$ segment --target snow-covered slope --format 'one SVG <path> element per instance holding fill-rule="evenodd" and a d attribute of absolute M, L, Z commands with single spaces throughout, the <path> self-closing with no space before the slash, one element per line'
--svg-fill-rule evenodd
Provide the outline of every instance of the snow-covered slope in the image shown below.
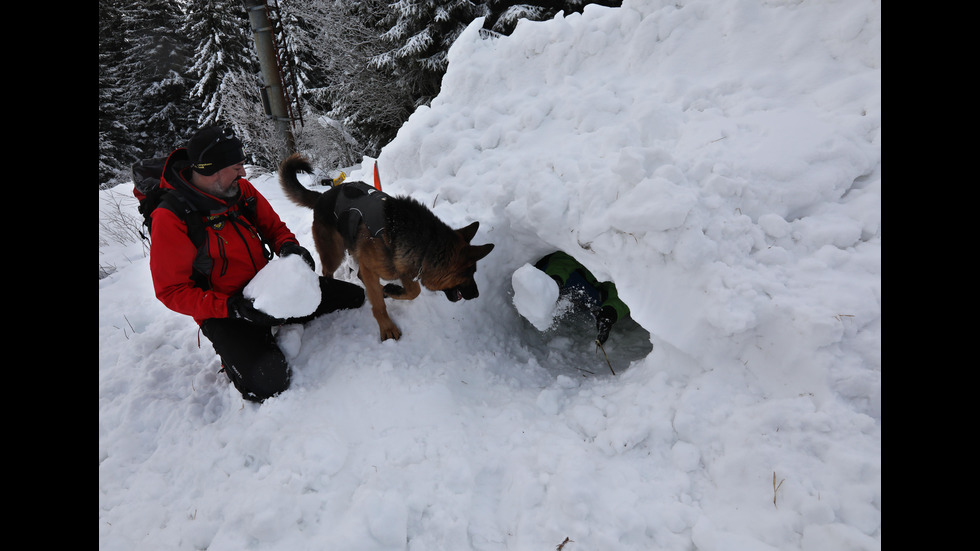
<path fill-rule="evenodd" d="M 292 389 L 260 406 L 244 402 L 222 374 L 212 348 L 190 319 L 169 311 L 153 298 L 147 260 L 139 243 L 100 245 L 100 262 L 119 269 L 100 283 L 100 548 L 116 549 L 453 549 L 553 549 L 567 537 L 566 549 L 768 550 L 881 549 L 881 10 L 879 1 L 762 2 L 755 0 L 663 2 L 626 0 L 622 8 L 587 7 L 583 14 L 539 23 L 522 22 L 511 37 L 481 40 L 476 21 L 453 46 L 441 95 L 414 114 L 377 160 L 385 192 L 413 195 L 453 226 L 481 221 L 475 243 L 493 242 L 497 247 L 478 267 L 479 299 L 454 304 L 429 291 L 410 303 L 388 304 L 404 338 L 381 343 L 368 307 L 281 330 L 280 341 L 295 369 Z M 594 346 L 588 321 L 573 317 L 544 333 L 516 313 L 512 274 L 554 249 L 566 250 L 601 278 L 614 280 L 634 316 L 614 329 L 605 350 L 616 367 L 614 376 Z M 310 211 L 289 204 L 270 175 L 251 178 L 310 249 Z M 99 193 L 107 218 L 113 202 L 127 202 L 128 188 Z M 358 178 L 371 181 L 370 161 Z"/>

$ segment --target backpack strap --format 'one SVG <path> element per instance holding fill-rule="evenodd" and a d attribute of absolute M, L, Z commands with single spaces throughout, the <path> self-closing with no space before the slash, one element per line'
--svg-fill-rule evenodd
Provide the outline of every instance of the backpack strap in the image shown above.
<path fill-rule="evenodd" d="M 137 187 L 133 189 L 140 194 L 136 195 L 139 198 L 138 211 L 142 216 L 143 220 L 138 232 L 141 238 L 148 242 L 151 231 L 151 226 L 152 220 L 151 215 L 153 210 L 158 207 L 164 198 L 169 194 L 168 190 L 158 187 L 147 187 L 144 192 Z"/>
<path fill-rule="evenodd" d="M 257 199 L 253 196 L 239 198 L 237 211 L 227 212 L 217 216 L 211 217 L 194 208 L 190 202 L 178 193 L 163 189 L 164 194 L 157 208 L 163 207 L 173 212 L 186 224 L 188 236 L 197 250 L 197 255 L 193 264 L 192 279 L 199 288 L 210 289 L 209 276 L 213 267 L 214 261 L 206 251 L 207 227 L 216 226 L 225 221 L 233 224 L 244 225 L 237 218 L 244 218 L 246 223 L 253 228 L 259 237 L 266 260 L 270 260 L 274 257 L 271 245 L 266 241 L 258 230 L 257 217 Z"/>
<path fill-rule="evenodd" d="M 250 225 L 254 227 L 263 247 L 264 254 L 267 260 L 271 260 L 274 255 L 271 244 L 266 241 L 259 231 L 257 208 L 257 198 L 254 196 L 240 198 L 238 212 Z"/>
<path fill-rule="evenodd" d="M 157 208 L 165 208 L 178 216 L 187 225 L 187 234 L 195 248 L 197 252 L 192 268 L 191 278 L 197 287 L 207 290 L 210 289 L 210 275 L 214 262 L 207 253 L 206 244 L 207 236 L 202 214 L 192 207 L 191 203 L 177 193 L 163 190 L 165 192 Z"/>
<path fill-rule="evenodd" d="M 177 193 L 164 189 L 164 194 L 157 207 L 162 207 L 175 213 L 188 227 L 188 234 L 196 248 L 200 249 L 204 244 L 206 237 L 204 234 L 204 225 L 201 213 L 193 208 L 190 202 L 182 197 Z"/>

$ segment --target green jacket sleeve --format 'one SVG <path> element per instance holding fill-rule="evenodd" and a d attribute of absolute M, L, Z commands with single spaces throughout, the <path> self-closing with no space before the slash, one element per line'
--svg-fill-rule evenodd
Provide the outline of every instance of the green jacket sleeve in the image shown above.
<path fill-rule="evenodd" d="M 618 296 L 618 292 L 613 282 L 599 282 L 587 268 L 563 251 L 557 251 L 545 257 L 536 264 L 548 275 L 558 279 L 562 286 L 566 283 L 573 272 L 578 271 L 584 276 L 588 283 L 598 290 L 603 299 L 602 306 L 608 305 L 615 309 L 620 320 L 629 315 L 629 308 Z"/>

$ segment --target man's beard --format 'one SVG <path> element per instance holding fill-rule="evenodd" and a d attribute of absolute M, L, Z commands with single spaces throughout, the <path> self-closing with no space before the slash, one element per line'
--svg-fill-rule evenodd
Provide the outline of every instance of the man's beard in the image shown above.
<path fill-rule="evenodd" d="M 233 198 L 237 196 L 240 191 L 239 181 L 237 178 L 225 191 L 217 190 L 215 194 L 219 197 L 224 198 Z"/>

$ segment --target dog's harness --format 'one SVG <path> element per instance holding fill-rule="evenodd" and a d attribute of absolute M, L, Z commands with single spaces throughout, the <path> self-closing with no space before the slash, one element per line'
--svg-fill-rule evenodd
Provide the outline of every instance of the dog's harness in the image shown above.
<path fill-rule="evenodd" d="M 362 182 L 347 182 L 341 184 L 334 210 L 337 228 L 348 245 L 355 241 L 360 223 L 366 226 L 371 237 L 375 237 L 386 228 L 385 205 L 388 195 Z"/>

